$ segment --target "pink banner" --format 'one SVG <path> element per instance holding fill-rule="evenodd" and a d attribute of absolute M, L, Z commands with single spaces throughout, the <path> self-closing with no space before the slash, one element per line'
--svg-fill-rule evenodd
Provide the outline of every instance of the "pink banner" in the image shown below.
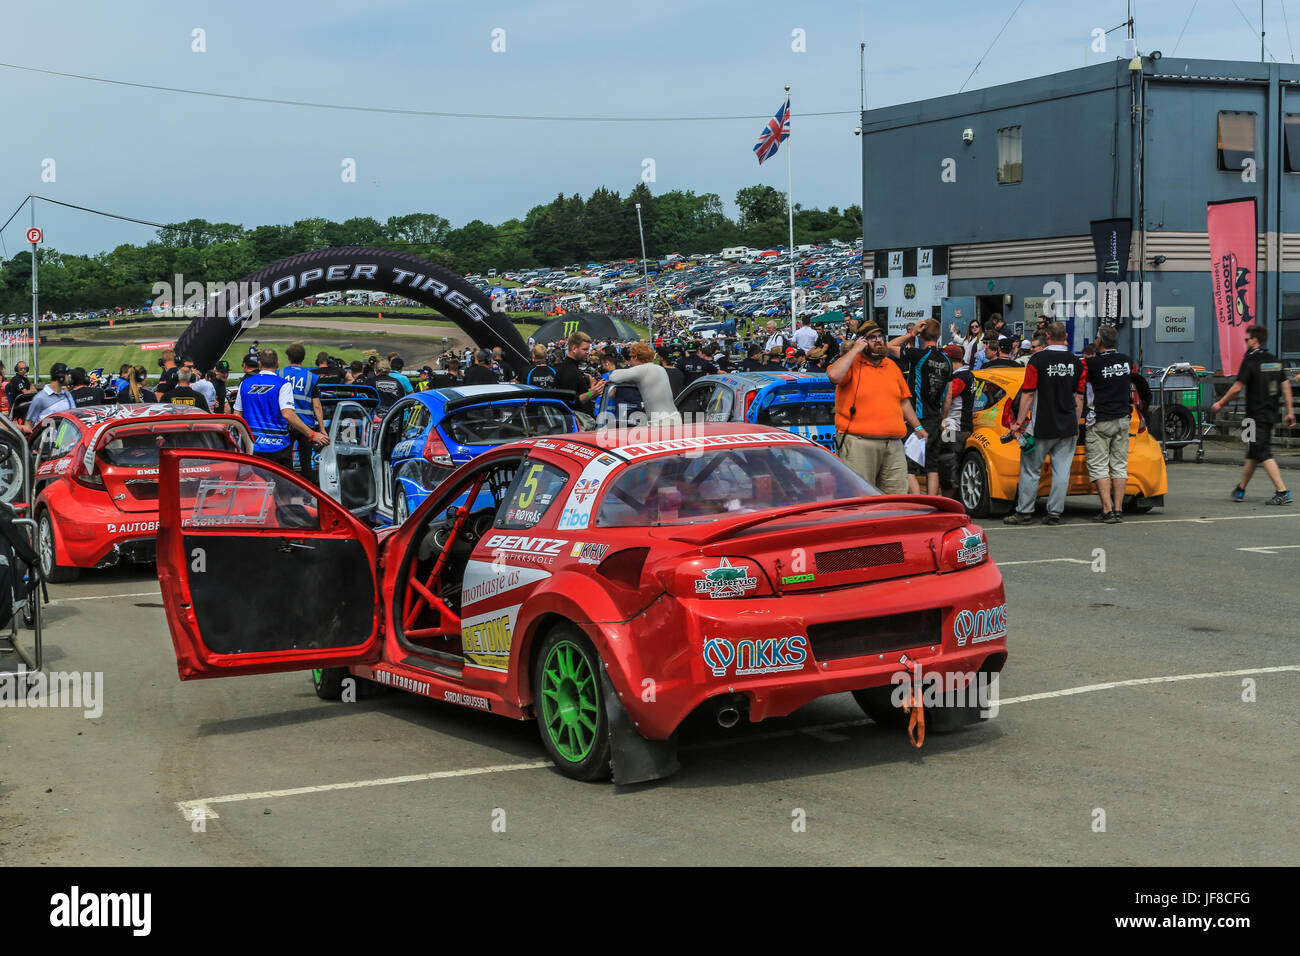
<path fill-rule="evenodd" d="M 1244 329 L 1257 322 L 1256 293 L 1257 242 L 1256 233 L 1256 200 L 1251 198 L 1208 203 L 1208 225 L 1213 293 L 1222 372 L 1229 376 L 1237 374 L 1246 349 Z"/>
<path fill-rule="evenodd" d="M 174 346 L 174 341 L 163 341 L 161 342 L 155 342 L 141 343 L 141 349 L 146 351 L 168 349 Z"/>

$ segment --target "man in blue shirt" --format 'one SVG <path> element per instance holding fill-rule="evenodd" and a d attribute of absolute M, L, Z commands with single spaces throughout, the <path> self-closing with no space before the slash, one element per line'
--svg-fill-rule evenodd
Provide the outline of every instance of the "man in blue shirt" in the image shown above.
<path fill-rule="evenodd" d="M 277 374 L 278 356 L 274 350 L 266 349 L 259 352 L 259 374 L 244 377 L 241 382 L 234 406 L 235 412 L 243 417 L 255 439 L 254 454 L 268 459 L 287 468 L 292 468 L 291 431 L 318 445 L 328 444 L 328 435 L 304 423 L 295 411 L 293 384 Z"/>
<path fill-rule="evenodd" d="M 319 395 L 319 379 L 316 373 L 303 367 L 302 363 L 305 358 L 305 345 L 295 342 L 286 347 L 286 355 L 290 364 L 280 371 L 280 376 L 291 383 L 293 387 L 294 409 L 300 419 L 313 430 L 325 428 L 325 421 Z M 299 473 L 305 478 L 315 483 L 310 437 L 296 434 L 291 437 L 291 445 L 296 447 Z"/>

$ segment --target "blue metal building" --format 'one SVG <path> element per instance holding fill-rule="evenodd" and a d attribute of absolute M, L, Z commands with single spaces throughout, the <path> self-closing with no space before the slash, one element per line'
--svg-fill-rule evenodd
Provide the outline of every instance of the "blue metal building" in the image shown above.
<path fill-rule="evenodd" d="M 1121 326 L 1121 349 L 1146 366 L 1186 360 L 1217 370 L 1219 351 L 1211 288 L 1206 202 L 1254 196 L 1257 203 L 1257 318 L 1270 329 L 1270 347 L 1293 365 L 1300 360 L 1300 176 L 1300 65 L 1164 58 L 1153 52 L 1132 63 L 1125 59 L 1001 86 L 868 111 L 862 117 L 864 248 L 876 250 L 877 316 L 893 324 L 931 311 L 947 325 L 1000 312 L 1009 325 L 1032 328 L 1049 294 L 1062 301 L 1057 316 L 1072 315 L 1071 283 L 1097 282 L 1090 222 L 1125 218 L 1132 230 L 1127 280 L 1138 283 L 1138 297 Z M 913 264 L 933 258 L 932 267 L 920 269 L 920 310 L 901 308 L 903 291 L 916 295 Z M 1095 323 L 1081 314 L 1075 324 L 1077 345 L 1094 333 Z M 947 277 L 928 299 L 930 274 Z M 881 278 L 887 281 L 889 301 L 881 302 Z"/>

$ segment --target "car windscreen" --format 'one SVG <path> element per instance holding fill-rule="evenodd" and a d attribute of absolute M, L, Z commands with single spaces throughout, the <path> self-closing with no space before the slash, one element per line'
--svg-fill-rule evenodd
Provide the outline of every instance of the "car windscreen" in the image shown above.
<path fill-rule="evenodd" d="M 160 448 L 197 448 L 215 450 L 230 450 L 236 447 L 224 429 L 205 429 L 207 430 L 143 431 L 115 435 L 100 451 L 100 455 L 105 464 L 118 467 L 145 468 L 155 468 L 158 464 Z"/>
<path fill-rule="evenodd" d="M 881 492 L 851 470 L 830 452 L 811 443 L 709 450 L 686 455 L 665 456 L 627 467 L 610 485 L 596 514 L 595 527 L 627 527 L 698 523 L 737 513 L 749 513 L 787 506 L 876 495 Z"/>
<path fill-rule="evenodd" d="M 475 406 L 456 411 L 442 421 L 442 428 L 454 443 L 461 445 L 496 445 L 513 440 L 538 436 L 567 433 L 575 430 L 568 409 L 554 403 L 516 403 L 507 405 L 489 405 Z"/>

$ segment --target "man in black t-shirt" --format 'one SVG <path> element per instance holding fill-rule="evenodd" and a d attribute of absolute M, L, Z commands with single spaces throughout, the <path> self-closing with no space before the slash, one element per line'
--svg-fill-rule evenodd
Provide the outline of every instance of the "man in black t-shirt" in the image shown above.
<path fill-rule="evenodd" d="M 975 380 L 971 371 L 965 363 L 965 348 L 959 344 L 953 344 L 943 348 L 953 367 L 950 386 L 946 393 L 941 420 L 941 484 L 951 490 L 959 488 L 961 461 L 967 441 L 973 429 L 973 418 L 975 395 Z M 947 474 L 942 467 L 943 461 L 948 464 Z"/>
<path fill-rule="evenodd" d="M 569 337 L 567 354 L 558 367 L 556 377 L 556 387 L 572 394 L 571 404 L 574 409 L 594 416 L 594 407 L 592 399 L 603 391 L 605 384 L 603 379 L 594 380 L 581 369 L 589 360 L 591 337 L 584 332 L 576 331 Z"/>
<path fill-rule="evenodd" d="M 1241 479 L 1231 494 L 1232 501 L 1243 501 L 1246 488 L 1258 465 L 1262 464 L 1275 489 L 1275 495 L 1265 502 L 1269 505 L 1287 505 L 1293 500 L 1283 481 L 1271 448 L 1272 429 L 1278 420 L 1279 399 L 1284 399 L 1286 411 L 1283 421 L 1288 429 L 1296 425 L 1291 387 L 1283 372 L 1281 362 L 1265 349 L 1268 335 L 1266 326 L 1252 325 L 1245 330 L 1248 351 L 1242 361 L 1236 380 L 1222 399 L 1210 407 L 1216 413 L 1244 390 L 1246 394 L 1246 417 L 1243 421 L 1243 438 L 1247 440 L 1247 451 Z"/>
<path fill-rule="evenodd" d="M 1101 504 L 1101 512 L 1097 520 L 1113 524 L 1122 521 L 1122 507 L 1127 478 L 1127 467 L 1132 399 L 1132 362 L 1116 350 L 1118 336 L 1114 325 L 1103 325 L 1097 330 L 1097 354 L 1085 358 L 1087 393 L 1091 400 L 1087 431 L 1085 435 L 1086 460 L 1091 480 L 1096 483 Z"/>
<path fill-rule="evenodd" d="M 759 371 L 763 369 L 763 351 L 761 346 L 757 345 L 751 345 L 747 352 L 747 358 L 741 361 L 739 367 L 739 371 Z"/>
<path fill-rule="evenodd" d="M 1079 419 L 1082 415 L 1086 385 L 1086 369 L 1080 359 L 1067 349 L 1065 324 L 1058 321 L 1048 325 L 1048 347 L 1030 357 L 1019 396 L 1014 428 L 1033 434 L 1034 444 L 1027 450 L 1022 450 L 1016 511 L 1003 520 L 1006 525 L 1032 524 L 1039 484 L 1045 459 L 1051 457 L 1051 487 L 1047 505 L 1048 514 L 1044 522 L 1047 526 L 1060 524 L 1068 489 L 1070 470 L 1077 442 Z"/>
<path fill-rule="evenodd" d="M 374 387 L 379 394 L 380 402 L 376 410 L 377 414 L 384 415 L 403 397 L 404 393 L 400 383 L 390 373 L 391 369 L 387 362 L 380 365 L 374 378 L 365 381 L 364 383 Z"/>
<path fill-rule="evenodd" d="M 940 421 L 952 376 L 951 362 L 938 344 L 941 328 L 938 320 L 928 319 L 918 324 L 919 347 L 904 344 L 912 337 L 908 333 L 889 341 L 889 351 L 908 372 L 905 377 L 913 397 L 914 413 L 927 434 L 924 465 L 919 465 L 909 458 L 908 463 L 909 474 L 918 477 L 923 473 L 926 478 L 926 494 L 938 494 L 940 486 L 939 461 L 942 450 L 942 432 Z"/>
<path fill-rule="evenodd" d="M 73 399 L 76 407 L 82 407 L 105 404 L 106 398 L 104 390 L 90 385 L 86 370 L 82 366 L 72 369 L 71 376 L 71 385 L 69 392 Z"/>
<path fill-rule="evenodd" d="M 474 354 L 474 364 L 467 370 L 461 383 L 464 386 L 491 384 L 498 384 L 500 380 L 496 371 L 491 367 L 493 358 L 492 352 L 481 348 Z"/>
<path fill-rule="evenodd" d="M 547 362 L 547 351 L 544 345 L 535 345 L 532 350 L 533 364 L 525 371 L 524 384 L 540 388 L 550 389 L 556 386 L 556 370 Z"/>
<path fill-rule="evenodd" d="M 687 354 L 677 366 L 683 374 L 684 387 L 689 385 L 697 379 L 705 375 L 717 373 L 717 368 L 711 359 L 711 354 L 706 354 L 707 345 L 696 343 L 692 353 Z"/>
<path fill-rule="evenodd" d="M 429 389 L 449 388 L 459 386 L 462 382 L 460 374 L 460 361 L 455 358 L 451 358 L 446 361 L 446 367 L 435 372 L 430 376 Z"/>
<path fill-rule="evenodd" d="M 191 385 L 194 374 L 193 369 L 183 367 L 177 369 L 176 385 L 167 391 L 160 400 L 164 403 L 196 407 L 204 411 L 211 411 L 207 401 L 202 394 L 194 390 Z"/>

